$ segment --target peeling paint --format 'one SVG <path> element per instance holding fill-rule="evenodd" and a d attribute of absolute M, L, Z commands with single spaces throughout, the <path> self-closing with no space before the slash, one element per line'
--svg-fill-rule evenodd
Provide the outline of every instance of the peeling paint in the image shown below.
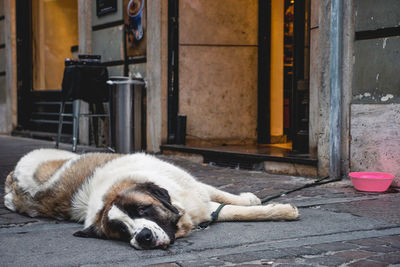
<path fill-rule="evenodd" d="M 383 171 L 393 173 L 396 177 L 400 177 L 400 169 L 398 168 L 400 161 L 400 155 L 398 152 L 400 148 L 400 129 L 399 120 L 400 104 L 387 105 L 361 104 L 356 104 L 351 106 L 351 130 L 352 134 L 351 147 L 351 166 L 352 171 Z M 385 96 L 391 98 L 390 93 Z"/>
<path fill-rule="evenodd" d="M 359 99 L 357 100 L 362 99 L 363 95 L 361 94 L 357 95 L 356 96 L 355 94 L 354 99 Z"/>
<path fill-rule="evenodd" d="M 366 94 L 365 92 L 363 96 L 366 97 L 370 97 L 371 95 L 371 93 L 366 92 Z"/>
<path fill-rule="evenodd" d="M 385 49 L 388 38 L 384 38 L 383 41 L 383 49 Z"/>
<path fill-rule="evenodd" d="M 385 102 L 394 97 L 392 94 L 388 94 L 386 95 L 381 97 L 381 101 L 384 102 Z"/>
<path fill-rule="evenodd" d="M 379 77 L 380 73 L 377 73 L 376 77 L 376 81 L 380 80 L 379 79 Z"/>

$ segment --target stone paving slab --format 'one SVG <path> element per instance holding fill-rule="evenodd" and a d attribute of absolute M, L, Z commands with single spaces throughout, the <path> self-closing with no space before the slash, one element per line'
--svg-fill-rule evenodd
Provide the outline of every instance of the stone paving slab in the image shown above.
<path fill-rule="evenodd" d="M 242 247 L 237 251 L 257 249 L 279 249 L 283 246 L 287 246 L 307 237 L 313 237 L 318 242 L 325 236 L 330 237 L 334 234 L 347 234 L 357 231 L 362 236 L 364 232 L 368 235 L 369 231 L 379 228 L 388 228 L 392 226 L 384 222 L 368 220 L 361 217 L 357 217 L 347 214 L 328 213 L 317 209 L 299 210 L 303 214 L 301 220 L 293 222 L 256 222 L 234 223 L 218 223 L 213 225 L 208 229 L 193 232 L 188 238 L 179 240 L 167 251 L 156 250 L 152 251 L 137 252 L 124 242 L 93 239 L 81 239 L 72 236 L 73 232 L 78 230 L 83 226 L 73 223 L 61 223 L 50 221 L 44 224 L 31 223 L 20 227 L 10 227 L 0 229 L 0 250 L 4 253 L 1 261 L 13 263 L 24 264 L 28 255 L 30 260 L 35 262 L 36 256 L 44 252 L 52 256 L 47 259 L 50 265 L 54 264 L 51 259 L 70 265 L 75 265 L 77 260 L 80 264 L 99 263 L 98 259 L 104 256 L 102 251 L 107 250 L 107 264 L 116 263 L 113 261 L 121 261 L 125 264 L 130 260 L 143 260 L 147 256 L 152 258 L 197 253 L 209 250 L 212 254 L 225 253 L 232 248 Z M 27 251 L 19 249 L 24 247 L 31 248 L 27 256 Z M 342 229 L 343 223 L 347 224 L 348 228 Z M 71 258 L 67 251 L 77 256 Z M 312 222 L 319 220 L 318 225 Z M 92 256 L 87 260 L 86 255 Z M 222 249 L 223 253 L 216 251 Z"/>
<path fill-rule="evenodd" d="M 116 241 L 93 239 L 74 238 L 71 234 L 82 228 L 81 224 L 38 218 L 31 218 L 10 212 L 4 208 L 2 197 L 0 203 L 0 266 L 146 266 L 146 265 L 171 267 L 184 266 L 356 266 L 387 266 L 400 264 L 400 203 L 398 191 L 394 190 L 379 194 L 359 192 L 353 189 L 349 179 L 338 182 L 313 188 L 308 188 L 282 197 L 274 201 L 294 203 L 300 207 L 301 217 L 299 221 L 289 222 L 258 222 L 218 223 L 205 230 L 195 231 L 188 238 L 180 239 L 167 250 L 136 251 L 126 243 Z M 308 178 L 268 174 L 264 172 L 222 168 L 196 163 L 180 158 L 168 156 L 159 157 L 183 167 L 204 182 L 233 193 L 248 191 L 254 192 L 261 198 L 303 185 L 312 181 Z M 4 136 L 0 136 L 0 196 L 3 196 L 5 177 L 22 155 L 35 148 L 44 147 L 55 147 L 53 142 Z M 80 146 L 79 152 L 105 150 Z M 62 148 L 69 149 L 71 145 L 63 145 Z"/>

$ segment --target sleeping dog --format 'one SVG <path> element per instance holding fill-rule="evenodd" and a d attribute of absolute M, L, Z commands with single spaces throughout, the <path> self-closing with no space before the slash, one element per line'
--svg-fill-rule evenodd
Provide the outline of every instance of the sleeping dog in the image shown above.
<path fill-rule="evenodd" d="M 13 211 L 24 213 L 32 217 L 42 216 L 85 223 L 83 230 L 76 232 L 74 236 L 124 240 L 128 242 L 136 249 L 166 248 L 178 238 L 187 236 L 194 227 L 211 219 L 211 214 L 222 203 L 228 204 L 220 211 L 217 221 L 296 220 L 299 216 L 297 208 L 288 204 L 273 204 L 262 206 L 258 197 L 251 193 L 236 195 L 225 192 L 200 182 L 187 172 L 178 167 L 152 156 L 141 153 L 125 155 L 121 154 L 91 153 L 80 155 L 66 151 L 53 149 L 39 149 L 26 154 L 17 164 L 13 172 L 9 174 L 6 180 L 4 201 L 7 208 Z"/>

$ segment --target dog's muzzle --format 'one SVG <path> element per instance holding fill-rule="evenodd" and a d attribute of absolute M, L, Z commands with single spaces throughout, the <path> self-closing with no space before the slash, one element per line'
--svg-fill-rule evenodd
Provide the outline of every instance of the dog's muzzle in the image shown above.
<path fill-rule="evenodd" d="M 170 240 L 159 240 L 157 236 L 149 229 L 147 228 L 143 228 L 139 233 L 134 236 L 130 242 L 131 245 L 136 249 L 147 249 L 160 248 L 165 249 L 169 246 L 170 242 Z"/>

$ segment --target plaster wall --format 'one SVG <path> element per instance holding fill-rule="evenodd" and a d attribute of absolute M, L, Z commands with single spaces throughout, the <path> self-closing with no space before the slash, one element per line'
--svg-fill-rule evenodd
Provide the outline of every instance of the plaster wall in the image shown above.
<path fill-rule="evenodd" d="M 15 23 L 15 1 L 9 0 L 0 1 L 0 16 L 5 16 L 0 22 L 0 44 L 5 46 L 0 49 L 0 55 L 1 53 L 0 63 L 2 67 L 0 71 L 2 73 L 0 77 L 0 134 L 10 134 L 13 128 L 16 127 L 17 121 L 17 91 L 16 84 L 17 86 L 16 77 L 16 54 Z"/>
<path fill-rule="evenodd" d="M 359 31 L 372 30 L 391 27 L 395 27 L 400 25 L 400 1 L 396 0 L 387 0 L 383 1 L 369 0 L 353 0 L 354 2 L 355 13 L 354 14 L 356 18 L 355 31 Z"/>
<path fill-rule="evenodd" d="M 0 29 L 2 29 L 2 34 L 0 34 L 0 44 L 4 44 L 5 42 L 5 36 L 4 32 L 5 34 L 4 28 L 5 30 L 5 19 L 1 19 L 3 20 L 0 20 Z M 4 16 L 4 13 L 1 15 Z"/>
<path fill-rule="evenodd" d="M 5 52 L 5 48 L 0 48 L 0 62 L 6 63 L 5 62 L 6 60 L 5 55 L 6 57 Z M 0 73 L 3 72 L 5 72 L 5 68 L 6 68 L 5 64 L 1 64 L 0 67 Z M 4 32 L 4 26 L 2 30 L 1 26 L 0 25 L 0 31 Z"/>
<path fill-rule="evenodd" d="M 324 176 L 329 175 L 330 163 L 330 126 L 329 122 L 330 112 L 330 17 L 331 0 L 311 0 L 310 37 L 310 113 L 309 134 L 310 154 L 318 158 L 318 176 Z M 343 1 L 342 16 L 342 61 L 341 66 L 342 72 L 341 125 L 341 170 L 342 176 L 349 172 L 350 165 L 349 160 L 350 154 L 349 150 L 350 146 L 350 107 L 353 77 L 354 51 L 354 1 Z"/>
<path fill-rule="evenodd" d="M 180 93 L 180 113 L 187 115 L 187 140 L 199 142 L 199 139 L 211 142 L 222 143 L 227 141 L 248 143 L 256 139 L 256 121 L 257 107 L 254 103 L 257 96 L 257 74 L 255 70 L 257 63 L 257 48 L 229 47 L 201 47 L 181 46 L 180 51 L 180 79 L 179 83 Z"/>
<path fill-rule="evenodd" d="M 0 78 L 0 105 L 5 105 L 7 100 L 7 92 L 6 83 L 6 79 L 5 75 L 1 75 Z M 5 61 L 0 61 L 3 62 Z"/>
<path fill-rule="evenodd" d="M 389 104 L 385 105 L 379 104 L 353 104 L 351 107 L 351 133 L 352 137 L 351 146 L 351 171 L 380 171 L 393 173 L 397 179 L 400 187 L 400 168 L 399 170 L 400 162 L 400 104 Z"/>
<path fill-rule="evenodd" d="M 256 142 L 257 106 L 257 76 L 258 0 L 179 0 L 179 113 L 187 115 L 187 144 L 208 143 L 216 144 L 227 143 L 252 143 Z"/>
<path fill-rule="evenodd" d="M 166 63 L 167 23 L 167 1 L 156 0 L 146 1 L 146 5 L 147 16 L 151 18 L 147 23 L 146 36 L 147 34 L 147 54 L 145 63 L 129 64 L 127 71 L 134 75 L 139 75 L 148 81 L 147 94 L 147 150 L 151 152 L 158 152 L 161 144 L 162 136 L 166 136 L 166 115 L 161 111 L 166 110 L 166 97 L 162 98 L 166 91 Z M 97 54 L 102 56 L 102 62 L 109 63 L 113 63 L 108 68 L 109 76 L 124 76 L 124 64 L 116 65 L 117 62 L 123 62 L 126 58 L 124 50 L 124 25 L 122 25 L 124 18 L 124 0 L 117 0 L 117 11 L 109 14 L 98 17 L 96 14 L 96 1 L 92 1 L 91 6 L 91 27 L 93 26 L 97 29 L 91 31 L 91 46 L 93 54 Z M 165 127 L 165 135 L 161 134 Z"/>
<path fill-rule="evenodd" d="M 311 28 L 310 37 L 311 41 L 310 46 L 310 122 L 309 126 L 310 136 L 310 148 L 311 152 L 317 155 L 318 161 L 318 176 L 325 176 L 329 174 L 329 121 L 330 99 L 330 66 L 329 56 L 330 50 L 330 0 L 311 0 Z"/>
<path fill-rule="evenodd" d="M 355 66 L 353 96 L 353 103 L 362 103 L 366 104 L 379 103 L 383 104 L 396 103 L 400 103 L 400 63 L 400 55 L 399 51 L 400 43 L 400 36 L 393 37 L 390 37 L 366 40 L 355 41 Z"/>
<path fill-rule="evenodd" d="M 123 43 L 124 26 L 120 25 L 118 26 L 104 29 L 95 31 L 92 32 L 92 45 L 93 43 L 92 50 L 93 54 L 101 55 L 102 62 L 107 62 L 111 61 L 124 60 Z"/>
<path fill-rule="evenodd" d="M 319 111 L 319 94 L 321 79 L 320 71 L 321 65 L 320 59 L 321 55 L 319 39 L 320 39 L 319 17 L 321 5 L 321 0 L 311 0 L 310 28 L 310 74 L 309 78 L 310 80 L 309 84 L 310 94 L 309 122 L 309 152 L 312 157 L 317 157 L 317 153 L 319 132 L 318 122 L 320 112 Z"/>
<path fill-rule="evenodd" d="M 395 0 L 382 1 L 362 0 L 355 0 L 355 26 L 356 32 L 368 31 L 373 35 L 368 39 L 354 41 L 354 69 L 351 111 L 351 171 L 382 171 L 394 173 L 397 185 L 400 186 L 400 171 L 398 167 L 400 163 L 400 79 L 398 74 L 400 70 L 400 56 L 399 52 L 400 42 L 400 36 L 390 36 L 386 37 L 378 36 L 374 38 L 373 34 L 379 30 L 390 28 L 399 27 L 400 23 L 400 2 Z"/>
<path fill-rule="evenodd" d="M 78 54 L 92 54 L 92 34 L 91 28 L 92 24 L 91 22 L 92 16 L 91 7 L 93 3 L 92 0 L 78 0 Z M 90 144 L 89 131 L 89 118 L 83 116 L 79 121 L 79 142 L 82 144 Z M 89 113 L 89 105 L 85 102 L 81 100 L 80 109 L 82 113 Z"/>
<path fill-rule="evenodd" d="M 343 30 L 342 53 L 342 96 L 341 100 L 342 104 L 341 115 L 342 115 L 341 120 L 342 127 L 341 128 L 341 172 L 344 176 L 350 172 L 350 144 L 351 140 L 350 131 L 351 130 L 350 123 L 351 119 L 350 110 L 350 106 L 352 99 L 353 78 L 354 72 L 354 38 L 355 36 L 354 1 L 343 1 Z"/>
<path fill-rule="evenodd" d="M 96 10 L 96 1 L 91 1 L 90 11 L 92 15 L 90 19 L 90 28 L 94 27 L 98 29 L 94 30 L 91 30 L 91 35 L 89 39 L 91 40 L 91 53 L 101 55 L 102 57 L 102 62 L 121 62 L 125 60 L 124 45 L 124 27 L 123 23 L 124 17 L 124 0 L 117 0 L 117 8 L 116 12 L 111 13 L 97 17 Z M 128 72 L 140 73 L 144 79 L 146 76 L 146 63 L 140 63 L 136 64 L 130 64 L 128 67 Z M 115 63 L 108 67 L 110 76 L 124 76 L 124 67 L 123 62 L 116 66 Z M 150 1 L 148 1 L 147 5 L 151 5 Z"/>
<path fill-rule="evenodd" d="M 124 59 L 123 42 L 124 25 L 117 25 L 117 26 L 101 28 L 97 30 L 91 30 L 91 49 L 93 54 L 101 55 L 102 62 L 106 62 L 122 60 Z M 90 10 L 91 16 L 90 20 L 91 24 L 91 28 L 94 26 L 100 26 L 109 23 L 114 23 L 118 24 L 117 22 L 122 23 L 123 19 L 123 0 L 117 0 L 117 11 L 98 17 L 96 13 L 96 1 L 91 1 L 91 6 Z"/>
<path fill-rule="evenodd" d="M 167 49 L 168 19 L 168 2 L 163 0 L 151 0 L 147 2 L 147 17 L 152 19 L 147 20 L 147 63 L 146 67 L 147 81 L 147 150 L 151 152 L 159 152 L 161 144 L 166 141 L 167 133 L 167 69 L 168 53 Z"/>

